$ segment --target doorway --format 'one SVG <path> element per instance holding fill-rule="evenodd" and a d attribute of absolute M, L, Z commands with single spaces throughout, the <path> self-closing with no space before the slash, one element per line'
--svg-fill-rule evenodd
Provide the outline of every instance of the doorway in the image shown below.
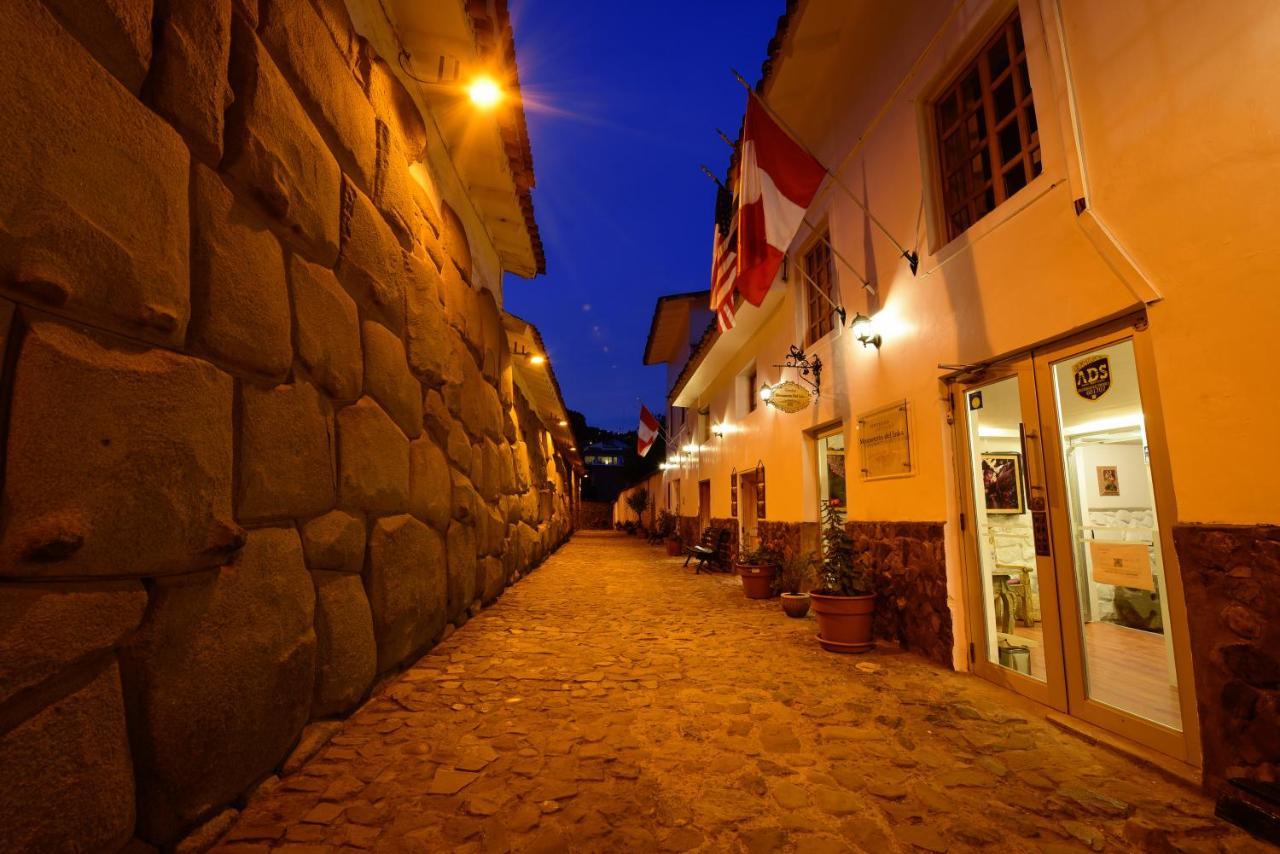
<path fill-rule="evenodd" d="M 710 519 L 711 489 L 711 481 L 708 479 L 699 481 L 698 490 L 698 518 L 699 532 L 705 531 L 709 527 Z"/>
<path fill-rule="evenodd" d="M 975 672 L 1020 693 L 1182 760 L 1196 761 L 1194 690 L 1190 674 L 1184 605 L 1168 530 L 1168 474 L 1142 328 L 1131 327 L 1028 353 L 986 370 L 980 378 L 957 386 L 955 404 L 967 478 L 968 508 L 961 520 L 966 542 L 967 584 Z"/>

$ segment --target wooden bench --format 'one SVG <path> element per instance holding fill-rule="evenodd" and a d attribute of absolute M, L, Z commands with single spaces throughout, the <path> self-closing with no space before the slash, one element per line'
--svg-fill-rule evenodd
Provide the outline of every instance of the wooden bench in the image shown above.
<path fill-rule="evenodd" d="M 730 571 L 729 550 L 729 542 L 730 532 L 728 528 L 722 528 L 717 531 L 709 527 L 703 533 L 700 543 L 686 549 L 687 556 L 684 566 L 688 566 L 690 560 L 698 560 L 694 571 L 699 574 L 702 570 L 726 572 Z"/>

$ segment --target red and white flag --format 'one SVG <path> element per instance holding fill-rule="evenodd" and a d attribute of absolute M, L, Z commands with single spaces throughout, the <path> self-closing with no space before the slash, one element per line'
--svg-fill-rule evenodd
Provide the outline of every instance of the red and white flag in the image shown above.
<path fill-rule="evenodd" d="M 640 457 L 646 456 L 657 437 L 660 429 L 659 423 L 655 416 L 642 404 L 638 429 L 637 452 Z"/>
<path fill-rule="evenodd" d="M 759 306 L 770 288 L 787 249 L 801 225 L 806 211 L 826 174 L 825 168 L 774 121 L 755 95 L 751 94 L 748 99 L 739 163 L 737 245 L 738 266 L 736 288 L 751 305 Z"/>
<path fill-rule="evenodd" d="M 733 327 L 735 318 L 734 311 L 734 286 L 737 276 L 736 235 L 731 224 L 727 235 L 722 233 L 721 224 L 717 222 L 714 229 L 713 246 L 713 258 L 710 297 L 710 307 L 716 314 L 718 326 L 721 332 L 726 332 Z"/>

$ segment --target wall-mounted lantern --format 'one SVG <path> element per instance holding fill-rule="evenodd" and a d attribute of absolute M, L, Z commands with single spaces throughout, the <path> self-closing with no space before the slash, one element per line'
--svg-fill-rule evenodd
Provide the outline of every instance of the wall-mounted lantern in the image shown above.
<path fill-rule="evenodd" d="M 858 313 L 853 320 L 851 326 L 854 337 L 864 346 L 873 345 L 879 350 L 882 339 L 876 328 L 874 321 L 871 317 Z"/>

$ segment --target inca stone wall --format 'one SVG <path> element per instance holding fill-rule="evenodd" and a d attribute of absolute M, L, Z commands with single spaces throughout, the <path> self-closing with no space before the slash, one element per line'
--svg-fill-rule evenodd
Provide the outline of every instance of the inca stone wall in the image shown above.
<path fill-rule="evenodd" d="M 569 533 L 568 472 L 533 412 L 515 387 L 499 307 L 475 279 L 467 235 L 446 206 L 438 207 L 408 171 L 428 146 L 424 125 L 407 94 L 354 33 L 339 0 L 11 0 L 0 7 L 0 107 L 7 136 L 0 167 L 0 444 L 4 455 L 0 532 L 0 778 L 0 838 L 9 850 L 116 850 L 134 837 L 167 846 L 275 773 L 309 721 L 347 713 L 368 694 L 378 676 L 410 662 L 552 550 Z"/>
<path fill-rule="evenodd" d="M 1183 524 L 1174 527 L 1174 538 L 1184 586 L 1199 708 L 1205 783 L 1212 789 L 1235 777 L 1275 780 L 1280 773 L 1280 526 L 1224 526 Z"/>
<path fill-rule="evenodd" d="M 845 527 L 852 538 L 857 559 L 872 569 L 876 590 L 874 632 L 877 637 L 897 641 L 903 648 L 912 650 L 947 668 L 952 668 L 953 627 L 948 602 L 944 544 L 943 523 L 851 521 Z"/>

